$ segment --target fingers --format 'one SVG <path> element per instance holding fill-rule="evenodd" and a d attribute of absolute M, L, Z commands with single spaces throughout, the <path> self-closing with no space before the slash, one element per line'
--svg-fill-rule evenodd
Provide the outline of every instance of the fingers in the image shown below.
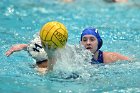
<path fill-rule="evenodd" d="M 11 55 L 15 50 L 15 47 L 13 45 L 5 54 L 7 57 Z"/>
<path fill-rule="evenodd" d="M 55 50 L 56 48 L 54 44 L 52 44 L 46 43 L 45 48 L 45 50 Z"/>
<path fill-rule="evenodd" d="M 12 50 L 8 50 L 5 54 L 7 57 L 11 55 L 13 52 Z"/>
<path fill-rule="evenodd" d="M 54 44 L 50 44 L 46 43 L 44 49 L 46 51 L 48 58 L 51 58 L 55 56 L 55 51 Z"/>

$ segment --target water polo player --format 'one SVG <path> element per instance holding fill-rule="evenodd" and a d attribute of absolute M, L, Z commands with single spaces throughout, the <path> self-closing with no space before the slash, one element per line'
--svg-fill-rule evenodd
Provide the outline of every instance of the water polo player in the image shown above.
<path fill-rule="evenodd" d="M 120 60 L 130 60 L 129 58 L 118 53 L 112 52 L 104 52 L 99 49 L 102 47 L 103 42 L 99 34 L 97 29 L 89 27 L 89 28 L 84 29 L 81 35 L 81 44 L 87 49 L 93 53 L 93 58 L 91 59 L 92 63 L 91 61 L 92 64 L 97 63 L 107 63 L 114 62 Z"/>
<path fill-rule="evenodd" d="M 55 65 L 55 58 L 53 54 L 54 54 L 55 50 L 55 49 L 59 48 L 63 48 L 65 45 L 67 41 L 68 35 L 67 29 L 66 28 L 63 24 L 59 22 L 53 21 L 54 22 L 49 22 L 44 25 L 41 30 L 39 34 L 39 35 L 36 36 L 34 40 L 32 40 L 30 44 L 18 44 L 11 47 L 6 53 L 7 56 L 9 56 L 14 52 L 22 50 L 27 50 L 30 56 L 31 56 L 36 60 L 36 64 L 38 69 L 36 69 L 40 72 L 44 73 L 48 70 L 52 70 L 53 68 L 54 63 Z"/>

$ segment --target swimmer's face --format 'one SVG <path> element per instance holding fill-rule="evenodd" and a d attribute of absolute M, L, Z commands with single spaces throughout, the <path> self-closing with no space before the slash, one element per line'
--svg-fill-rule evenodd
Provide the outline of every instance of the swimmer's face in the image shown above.
<path fill-rule="evenodd" d="M 82 39 L 81 44 L 84 45 L 85 48 L 89 50 L 93 53 L 95 53 L 95 52 L 97 49 L 98 45 L 98 41 L 96 37 L 92 35 L 84 35 Z"/>

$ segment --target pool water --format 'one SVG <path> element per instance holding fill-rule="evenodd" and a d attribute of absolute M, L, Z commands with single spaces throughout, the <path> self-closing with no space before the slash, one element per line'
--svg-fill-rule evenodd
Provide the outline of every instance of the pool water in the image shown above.
<path fill-rule="evenodd" d="M 110 0 L 75 0 L 72 2 L 67 3 L 62 0 L 12 0 L 1 0 L 0 5 L 0 42 L 0 52 L 1 50 L 0 57 L 0 93 L 50 93 L 99 93 L 103 92 L 108 93 L 136 93 L 140 92 L 140 78 L 139 80 L 140 72 L 140 52 L 139 54 L 140 48 L 140 0 L 131 0 L 127 3 L 116 3 L 106 2 Z M 5 53 L 13 44 L 22 43 L 29 43 L 33 39 L 33 35 L 37 33 L 44 24 L 50 21 L 57 21 L 61 22 L 65 24 L 69 32 L 68 45 L 79 45 L 80 35 L 82 30 L 87 27 L 96 27 L 99 31 L 103 40 L 103 45 L 101 50 L 106 51 L 118 52 L 133 58 L 133 62 L 124 61 L 120 61 L 115 63 L 109 64 L 91 65 L 87 64 L 81 65 L 82 61 L 82 56 L 78 53 L 73 56 L 77 57 L 74 60 L 71 60 L 68 52 L 63 60 L 55 68 L 54 72 L 50 73 L 46 75 L 40 75 L 30 66 L 36 62 L 30 57 L 26 51 L 21 51 L 14 53 L 9 57 L 5 57 Z M 81 76 L 77 78 L 71 78 L 67 79 L 66 77 L 69 77 L 72 73 L 77 73 Z M 73 61 L 73 64 L 68 63 L 71 61 Z M 79 66 L 76 62 L 80 62 Z"/>

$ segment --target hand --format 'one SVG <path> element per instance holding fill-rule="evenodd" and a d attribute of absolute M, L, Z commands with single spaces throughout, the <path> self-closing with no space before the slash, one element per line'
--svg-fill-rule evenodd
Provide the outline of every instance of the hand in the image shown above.
<path fill-rule="evenodd" d="M 54 45 L 50 45 L 46 44 L 44 48 L 45 51 L 47 52 L 48 58 L 51 58 L 55 56 L 55 52 L 56 48 L 54 48 Z"/>
<path fill-rule="evenodd" d="M 11 49 L 9 49 L 5 54 L 6 56 L 10 56 L 14 51 Z"/>

